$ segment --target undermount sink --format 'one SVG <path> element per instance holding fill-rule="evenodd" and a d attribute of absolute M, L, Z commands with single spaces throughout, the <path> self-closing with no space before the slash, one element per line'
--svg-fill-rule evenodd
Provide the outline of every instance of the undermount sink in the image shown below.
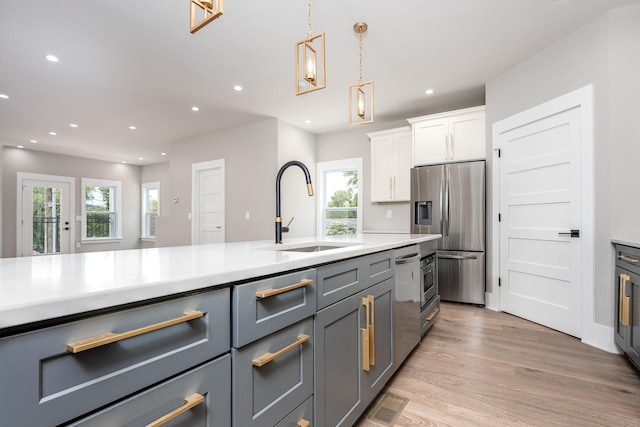
<path fill-rule="evenodd" d="M 317 252 L 334 249 L 343 248 L 346 246 L 341 246 L 319 245 L 314 245 L 312 246 L 307 246 L 303 247 L 291 248 L 279 249 L 282 251 L 305 252 Z"/>

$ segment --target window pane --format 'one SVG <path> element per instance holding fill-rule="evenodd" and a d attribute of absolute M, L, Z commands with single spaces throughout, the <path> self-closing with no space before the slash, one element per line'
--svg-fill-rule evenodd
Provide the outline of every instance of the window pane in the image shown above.
<path fill-rule="evenodd" d="M 327 171 L 325 174 L 325 189 L 324 202 L 323 229 L 325 235 L 333 235 L 356 234 L 357 230 L 358 183 L 358 171 L 355 169 L 341 170 Z"/>
<path fill-rule="evenodd" d="M 112 196 L 115 191 L 114 187 L 98 186 L 87 186 L 85 189 L 85 206 L 87 211 L 108 211 L 113 210 L 113 198 Z"/>
<path fill-rule="evenodd" d="M 87 234 L 86 238 L 94 238 L 113 237 L 113 228 L 115 214 L 111 212 L 91 212 L 87 211 L 86 216 L 87 222 L 86 226 Z"/>
<path fill-rule="evenodd" d="M 32 254 L 48 254 L 60 252 L 60 238 L 61 234 L 60 215 L 60 196 L 61 192 L 59 188 L 51 187 L 34 187 L 32 194 L 33 205 L 32 208 L 33 219 L 32 240 Z"/>

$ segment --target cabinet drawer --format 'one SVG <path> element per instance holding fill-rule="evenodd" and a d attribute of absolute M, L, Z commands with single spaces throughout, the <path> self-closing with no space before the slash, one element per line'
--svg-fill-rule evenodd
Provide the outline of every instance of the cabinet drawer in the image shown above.
<path fill-rule="evenodd" d="M 233 290 L 233 346 L 238 348 L 313 315 L 316 309 L 315 289 L 316 273 L 313 268 L 302 272 L 294 273 L 237 286 Z"/>
<path fill-rule="evenodd" d="M 233 365 L 233 418 L 235 426 L 255 427 L 273 426 L 313 394 L 313 326 L 312 317 L 239 349 L 232 349 Z M 287 347 L 291 349 L 258 367 L 260 357 L 270 354 L 276 356 Z M 308 339 L 303 342 L 305 335 Z"/>
<path fill-rule="evenodd" d="M 436 295 L 421 311 L 421 335 L 424 336 L 434 323 L 439 313 L 440 307 L 440 296 Z"/>
<path fill-rule="evenodd" d="M 367 280 L 367 287 L 374 285 L 394 276 L 395 272 L 395 266 L 394 251 L 386 251 L 384 252 L 375 253 L 365 257 L 365 273 Z"/>
<path fill-rule="evenodd" d="M 275 427 L 303 427 L 312 426 L 313 416 L 313 397 L 309 397 L 308 399 L 276 425 Z"/>
<path fill-rule="evenodd" d="M 161 384 L 71 424 L 70 426 L 95 427 L 112 426 L 129 427 L 136 427 L 149 424 L 181 408 L 186 409 L 187 397 L 191 397 L 197 402 L 201 395 L 202 401 L 176 417 L 173 425 L 178 425 L 186 427 L 224 427 L 231 426 L 231 356 L 227 354 L 215 360 L 200 366 Z"/>
<path fill-rule="evenodd" d="M 86 319 L 11 337 L 0 340 L 0 384 L 12 384 L 13 390 L 0 398 L 0 414 L 27 426 L 58 424 L 86 413 L 165 379 L 228 351 L 230 347 L 230 289 L 222 289 L 213 292 L 173 300 Z M 67 344 L 110 333 L 124 333 L 179 318 L 194 310 L 202 312 L 202 316 L 98 347 L 75 353 L 67 350 Z"/>
<path fill-rule="evenodd" d="M 339 301 L 364 289 L 367 287 L 367 281 L 365 275 L 366 257 L 360 257 L 319 267 L 316 272 L 317 280 L 317 309 L 319 310 Z"/>

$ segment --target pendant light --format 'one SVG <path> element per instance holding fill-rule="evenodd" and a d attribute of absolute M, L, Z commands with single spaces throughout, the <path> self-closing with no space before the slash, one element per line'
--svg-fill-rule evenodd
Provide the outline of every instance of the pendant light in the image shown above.
<path fill-rule="evenodd" d="M 371 123 L 374 121 L 374 85 L 373 81 L 363 82 L 363 47 L 362 40 L 363 34 L 368 30 L 368 25 L 363 22 L 359 22 L 354 25 L 354 31 L 359 37 L 359 82 L 349 87 L 349 125 L 357 125 Z"/>
<path fill-rule="evenodd" d="M 311 23 L 311 0 L 308 0 L 308 30 L 306 38 L 296 43 L 296 96 L 320 89 L 326 88 L 325 42 L 325 36 L 324 32 L 312 36 Z"/>
<path fill-rule="evenodd" d="M 190 33 L 194 33 L 209 23 L 223 14 L 223 4 L 224 0 L 190 0 Z"/>

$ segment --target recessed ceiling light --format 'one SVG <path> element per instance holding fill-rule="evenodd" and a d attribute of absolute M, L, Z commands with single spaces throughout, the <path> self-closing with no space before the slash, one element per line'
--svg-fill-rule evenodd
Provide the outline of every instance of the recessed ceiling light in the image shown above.
<path fill-rule="evenodd" d="M 236 85 L 233 87 L 234 91 L 235 91 L 239 92 L 243 90 L 243 87 L 240 85 Z"/>
<path fill-rule="evenodd" d="M 51 62 L 57 62 L 60 60 L 57 57 L 51 54 L 48 54 L 44 56 L 46 60 L 47 60 Z"/>
<path fill-rule="evenodd" d="M 17 148 L 22 149 L 25 147 L 21 145 L 17 145 Z"/>
<path fill-rule="evenodd" d="M 129 125 L 129 129 L 132 130 L 136 130 L 137 129 L 136 126 L 131 125 L 130 127 Z"/>
<path fill-rule="evenodd" d="M 38 141 L 34 139 L 31 139 L 30 142 L 33 143 L 37 143 Z"/>
<path fill-rule="evenodd" d="M 194 106 L 190 109 L 195 112 L 201 111 L 200 110 L 200 108 L 196 106 Z"/>
<path fill-rule="evenodd" d="M 163 152 L 159 154 L 161 154 L 161 156 L 165 156 L 168 154 L 164 152 Z"/>
<path fill-rule="evenodd" d="M 73 128 L 78 128 L 78 125 L 74 123 L 71 123 L 69 126 Z"/>
<path fill-rule="evenodd" d="M 48 135 L 56 136 L 57 134 L 58 133 L 52 131 L 48 133 L 50 134 Z"/>
<path fill-rule="evenodd" d="M 144 158 L 142 157 L 137 158 L 140 160 L 144 160 Z"/>
<path fill-rule="evenodd" d="M 426 91 L 425 89 L 425 94 L 430 95 L 434 93 L 434 90 L 432 89 L 427 89 Z"/>
<path fill-rule="evenodd" d="M 305 121 L 306 124 L 310 124 L 311 122 L 312 121 L 308 119 L 306 120 Z"/>
<path fill-rule="evenodd" d="M 122 164 L 126 164 L 128 162 L 124 161 L 121 161 Z"/>
<path fill-rule="evenodd" d="M 0 94 L 0 98 L 5 99 L 9 99 L 9 96 L 5 94 Z"/>

